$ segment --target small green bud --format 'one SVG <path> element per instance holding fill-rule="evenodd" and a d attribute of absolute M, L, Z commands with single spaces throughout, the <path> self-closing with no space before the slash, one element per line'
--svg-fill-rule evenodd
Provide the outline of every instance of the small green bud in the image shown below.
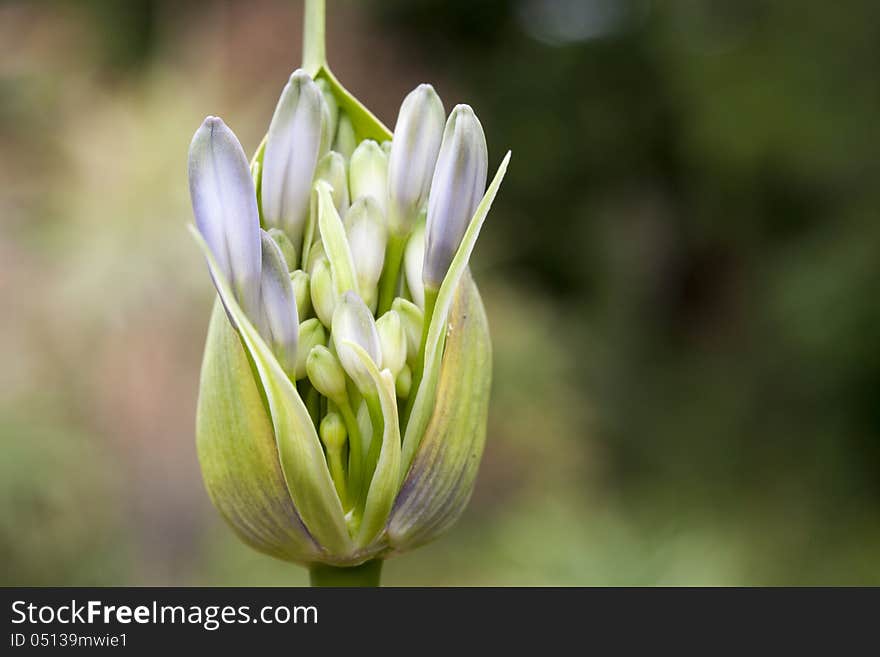
<path fill-rule="evenodd" d="M 407 338 L 399 315 L 395 310 L 390 310 L 380 317 L 376 323 L 381 345 L 382 361 L 382 366 L 390 370 L 395 379 L 406 363 L 407 349 Z"/>
<path fill-rule="evenodd" d="M 370 311 L 359 296 L 350 289 L 342 295 L 334 311 L 331 335 L 335 349 L 342 367 L 353 381 L 360 392 L 370 391 L 374 385 L 372 377 L 355 351 L 348 343 L 353 343 L 361 347 L 377 366 L 381 366 L 382 360 L 381 345 L 375 321 Z"/>
<path fill-rule="evenodd" d="M 335 403 L 340 403 L 346 399 L 346 377 L 337 357 L 333 355 L 327 347 L 322 345 L 318 345 L 312 348 L 306 360 L 307 376 L 316 390 Z"/>
<path fill-rule="evenodd" d="M 304 320 L 310 317 L 312 313 L 312 307 L 310 295 L 310 278 L 308 274 L 300 269 L 290 273 L 291 280 L 293 287 L 295 300 L 298 312 L 298 316 L 300 320 Z"/>
<path fill-rule="evenodd" d="M 327 414 L 321 422 L 320 427 L 320 437 L 323 444 L 329 452 L 336 452 L 342 449 L 345 445 L 348 436 L 346 428 L 342 418 L 339 413 L 332 412 Z"/>
<path fill-rule="evenodd" d="M 330 327 L 332 323 L 333 315 L 336 305 L 336 294 L 329 265 L 325 258 L 316 262 L 310 278 L 310 285 L 312 305 L 317 316 L 325 326 Z"/>
<path fill-rule="evenodd" d="M 356 137 L 353 125 L 350 119 L 344 111 L 339 111 L 338 125 L 336 134 L 336 138 L 331 150 L 338 152 L 349 162 L 357 145 Z"/>
<path fill-rule="evenodd" d="M 388 162 L 387 157 L 378 144 L 372 140 L 364 140 L 357 147 L 351 157 L 349 171 L 349 185 L 352 202 L 367 196 L 372 196 L 376 201 L 384 214 L 386 205 Z"/>
<path fill-rule="evenodd" d="M 396 393 L 397 397 L 401 399 L 407 399 L 411 391 L 412 379 L 412 370 L 408 364 L 404 364 L 395 381 Z"/>
<path fill-rule="evenodd" d="M 325 116 L 326 129 L 331 141 L 336 134 L 339 115 L 339 110 L 338 103 L 330 88 L 329 84 L 324 78 L 316 80 L 315 83 L 321 92 L 327 109 Z"/>
<path fill-rule="evenodd" d="M 407 361 L 411 367 L 415 367 L 420 347 L 424 318 L 422 310 L 413 303 L 405 299 L 397 297 L 392 304 L 392 309 L 398 313 L 406 336 L 407 346 Z"/>
<path fill-rule="evenodd" d="M 296 248 L 284 231 L 277 228 L 270 228 L 267 232 L 279 247 L 286 263 L 288 267 L 295 267 L 298 261 L 298 257 Z"/>
<path fill-rule="evenodd" d="M 306 366 L 308 357 L 314 347 L 319 345 L 326 346 L 327 342 L 327 333 L 325 328 L 317 318 L 311 318 L 301 323 L 299 327 L 299 332 L 298 347 L 295 370 L 295 379 L 299 380 L 307 377 L 307 370 Z"/>
<path fill-rule="evenodd" d="M 332 188 L 333 203 L 340 215 L 345 215 L 349 206 L 349 195 L 345 161 L 342 155 L 332 150 L 319 161 L 316 173 L 316 179 L 326 181 Z"/>
<path fill-rule="evenodd" d="M 382 151 L 385 153 L 386 157 L 390 157 L 392 146 L 392 141 L 388 140 L 384 140 L 381 144 Z"/>
<path fill-rule="evenodd" d="M 407 243 L 404 258 L 404 267 L 407 286 L 413 301 L 416 305 L 423 309 L 425 304 L 424 289 L 422 274 L 425 245 L 425 233 L 424 226 L 420 225 L 413 233 Z"/>
<path fill-rule="evenodd" d="M 383 268 L 388 237 L 381 210 L 377 202 L 372 197 L 368 196 L 359 199 L 352 205 L 345 218 L 345 226 L 358 284 L 358 290 L 365 303 L 373 310 L 377 300 L 377 285 Z"/>

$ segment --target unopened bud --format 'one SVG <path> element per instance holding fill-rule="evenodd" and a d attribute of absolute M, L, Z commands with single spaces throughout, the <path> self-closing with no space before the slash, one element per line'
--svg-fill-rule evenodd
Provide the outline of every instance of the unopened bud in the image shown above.
<path fill-rule="evenodd" d="M 408 234 L 427 199 L 444 132 L 445 111 L 442 102 L 430 84 L 422 84 L 408 94 L 401 105 L 395 128 L 388 168 L 389 228 L 397 235 Z"/>
<path fill-rule="evenodd" d="M 382 362 L 381 345 L 375 321 L 370 311 L 358 295 L 350 290 L 343 294 L 334 312 L 331 333 L 333 343 L 341 365 L 360 391 L 371 390 L 374 386 L 372 377 L 354 350 L 347 343 L 351 342 L 362 347 L 377 366 L 381 366 Z"/>
<path fill-rule="evenodd" d="M 327 414 L 321 422 L 319 431 L 321 440 L 328 452 L 337 452 L 343 448 L 346 442 L 348 435 L 344 422 L 340 414 L 335 412 L 332 412 Z"/>
<path fill-rule="evenodd" d="M 407 344 L 407 361 L 411 367 L 415 367 L 420 347 L 424 318 L 423 311 L 413 303 L 405 299 L 397 297 L 392 304 L 392 308 L 399 316 L 406 336 Z"/>
<path fill-rule="evenodd" d="M 188 166 L 190 194 L 197 227 L 246 315 L 255 323 L 259 318 L 259 296 L 261 273 L 261 243 L 258 211 L 254 186 L 248 168 L 247 158 L 237 138 L 220 118 L 209 116 L 195 133 L 190 146 Z"/>
<path fill-rule="evenodd" d="M 323 156 L 317 167 L 316 179 L 326 181 L 332 188 L 332 196 L 334 205 L 341 216 L 345 215 L 349 206 L 349 194 L 345 162 L 343 156 L 335 151 L 332 151 Z"/>
<path fill-rule="evenodd" d="M 326 346 L 316 345 L 310 352 L 306 360 L 306 369 L 309 380 L 316 390 L 323 395 L 336 403 L 344 401 L 346 397 L 346 381 L 345 374 L 336 356 Z"/>
<path fill-rule="evenodd" d="M 296 303 L 298 316 L 300 320 L 308 319 L 312 314 L 312 308 L 310 292 L 310 278 L 308 274 L 301 270 L 296 270 L 290 274 L 291 282 L 293 286 L 294 298 Z"/>
<path fill-rule="evenodd" d="M 349 171 L 349 185 L 352 202 L 367 196 L 372 196 L 378 204 L 384 214 L 386 206 L 388 162 L 385 154 L 377 143 L 372 140 L 364 140 L 357 147 L 351 157 Z"/>
<path fill-rule="evenodd" d="M 387 243 L 387 230 L 384 224 L 381 209 L 373 197 L 368 196 L 360 199 L 353 204 L 345 218 L 346 233 L 355 269 L 360 294 L 364 301 L 371 309 L 375 307 L 377 295 L 377 285 L 383 268 Z"/>
<path fill-rule="evenodd" d="M 407 243 L 404 258 L 404 267 L 407 287 L 414 303 L 424 310 L 424 287 L 422 276 L 424 257 L 425 232 L 423 226 L 419 226 L 410 237 Z"/>
<path fill-rule="evenodd" d="M 307 371 L 306 366 L 308 357 L 314 347 L 319 345 L 326 346 L 327 342 L 327 333 L 325 328 L 317 318 L 312 318 L 306 320 L 299 325 L 299 339 L 295 370 L 295 380 L 299 380 L 307 376 Z"/>
<path fill-rule="evenodd" d="M 471 108 L 466 105 L 458 105 L 450 115 L 446 125 L 429 195 L 426 224 L 426 247 L 423 271 L 423 281 L 426 287 L 439 289 L 466 230 L 485 191 L 488 162 L 487 146 L 482 126 Z"/>
<path fill-rule="evenodd" d="M 322 128 L 324 120 L 325 104 L 320 90 L 304 71 L 296 70 L 282 92 L 269 128 L 263 162 L 261 187 L 263 214 L 266 225 L 284 230 L 295 246 L 300 250 L 304 226 L 308 213 L 309 197 L 321 146 Z"/>
<path fill-rule="evenodd" d="M 280 249 L 267 232 L 261 230 L 262 261 L 261 284 L 261 321 L 257 323 L 261 334 L 269 345 L 287 375 L 293 375 L 295 368 L 298 337 L 298 314 L 289 273 Z"/>
<path fill-rule="evenodd" d="M 400 317 L 396 311 L 390 310 L 377 320 L 376 324 L 381 346 L 382 362 L 382 367 L 389 369 L 394 377 L 398 375 L 406 363 L 407 349 L 407 338 Z"/>
<path fill-rule="evenodd" d="M 329 264 L 325 258 L 317 261 L 313 269 L 310 279 L 311 301 L 316 315 L 326 327 L 331 326 L 336 305 L 336 293 Z"/>
<path fill-rule="evenodd" d="M 325 119 L 322 136 L 322 153 L 326 153 L 335 138 L 337 128 L 339 111 L 338 102 L 333 94 L 329 84 L 324 78 L 314 81 L 321 92 L 325 105 L 325 111 L 324 115 Z"/>
<path fill-rule="evenodd" d="M 277 228 L 270 228 L 267 232 L 279 247 L 286 263 L 288 267 L 295 267 L 298 261 L 298 257 L 296 248 L 291 241 L 283 231 Z"/>
<path fill-rule="evenodd" d="M 338 152 L 349 162 L 357 145 L 356 137 L 353 125 L 349 117 L 344 111 L 340 110 L 339 115 L 336 137 L 331 150 Z"/>

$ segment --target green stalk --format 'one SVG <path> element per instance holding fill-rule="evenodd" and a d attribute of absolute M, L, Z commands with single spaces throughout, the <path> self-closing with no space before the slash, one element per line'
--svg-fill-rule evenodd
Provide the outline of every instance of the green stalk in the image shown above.
<path fill-rule="evenodd" d="M 415 402 L 416 394 L 424 374 L 424 364 L 427 340 L 431 322 L 439 293 L 439 288 L 432 288 L 426 286 L 424 290 L 425 298 L 425 303 L 423 325 L 419 351 L 414 370 L 412 373 L 412 380 L 410 391 L 401 421 L 401 429 L 405 430 Z"/>
<path fill-rule="evenodd" d="M 385 421 L 378 394 L 370 394 L 364 396 L 370 416 L 372 427 L 372 434 L 368 451 L 362 484 L 361 499 L 366 500 L 369 489 L 375 469 L 377 465 L 383 441 L 384 427 Z"/>
<path fill-rule="evenodd" d="M 337 567 L 320 564 L 315 564 L 310 567 L 310 584 L 314 587 L 379 587 L 383 561 L 379 558 L 354 567 Z"/>
<path fill-rule="evenodd" d="M 359 496 L 361 485 L 363 463 L 362 440 L 358 422 L 347 397 L 343 403 L 339 403 L 338 407 L 348 434 L 349 450 L 349 462 L 348 466 L 349 476 L 349 487 L 352 499 L 349 500 L 357 510 L 362 511 L 362 505 Z"/>
<path fill-rule="evenodd" d="M 310 76 L 314 77 L 320 69 L 326 63 L 325 12 L 325 0 L 306 0 L 305 5 L 303 40 L 303 67 Z"/>
<path fill-rule="evenodd" d="M 393 301 L 397 294 L 398 281 L 407 240 L 407 236 L 398 236 L 391 230 L 386 251 L 385 264 L 379 283 L 379 296 L 376 316 L 379 317 L 390 309 Z"/>

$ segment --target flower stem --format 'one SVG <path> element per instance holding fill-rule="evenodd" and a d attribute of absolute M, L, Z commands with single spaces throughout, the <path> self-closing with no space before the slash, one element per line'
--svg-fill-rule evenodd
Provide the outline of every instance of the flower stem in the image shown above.
<path fill-rule="evenodd" d="M 383 562 L 380 558 L 352 567 L 337 567 L 320 564 L 315 564 L 310 567 L 310 584 L 314 587 L 378 587 L 380 583 L 381 571 Z"/>
<path fill-rule="evenodd" d="M 407 240 L 406 236 L 399 236 L 390 231 L 384 268 L 379 283 L 379 292 L 377 312 L 377 318 L 390 309 L 393 301 L 397 294 L 399 276 Z"/>
<path fill-rule="evenodd" d="M 424 374 L 424 362 L 426 353 L 427 339 L 437 300 L 439 293 L 439 288 L 434 288 L 427 286 L 425 288 L 425 303 L 423 325 L 419 351 L 412 377 L 410 393 L 402 418 L 401 428 L 405 430 L 412 412 L 416 396 Z"/>
<path fill-rule="evenodd" d="M 322 66 L 326 63 L 325 32 L 325 0 L 305 0 L 305 11 L 303 37 L 303 69 L 310 75 L 314 77 Z"/>

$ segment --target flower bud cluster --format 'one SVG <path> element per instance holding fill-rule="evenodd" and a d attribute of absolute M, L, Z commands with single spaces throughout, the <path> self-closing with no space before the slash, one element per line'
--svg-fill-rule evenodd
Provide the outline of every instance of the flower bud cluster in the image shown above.
<path fill-rule="evenodd" d="M 284 86 L 261 149 L 250 168 L 238 140 L 220 119 L 208 117 L 193 137 L 189 158 L 190 188 L 197 227 L 237 303 L 306 404 L 324 449 L 330 474 L 346 512 L 363 513 L 367 491 L 389 417 L 386 392 L 402 411 L 393 415 L 394 424 L 406 422 L 404 410 L 418 390 L 432 305 L 486 188 L 487 148 L 482 126 L 470 106 L 457 105 L 447 119 L 441 99 L 430 85 L 421 84 L 403 100 L 391 142 L 361 138 L 355 119 L 336 98 L 329 83 L 297 69 Z"/>

